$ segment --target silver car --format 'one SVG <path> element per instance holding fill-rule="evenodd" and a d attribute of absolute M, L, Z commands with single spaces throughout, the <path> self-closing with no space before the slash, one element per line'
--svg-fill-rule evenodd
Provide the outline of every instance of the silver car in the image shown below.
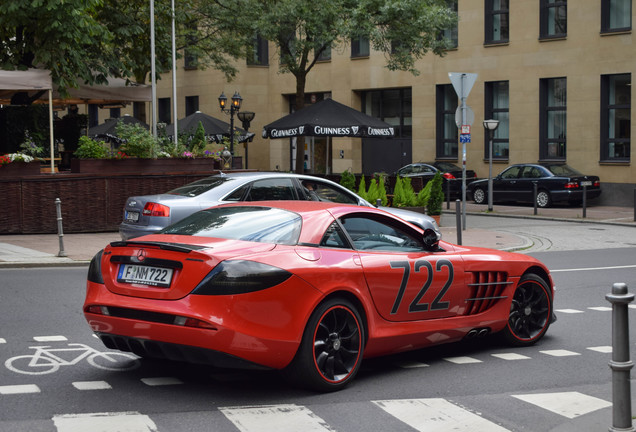
<path fill-rule="evenodd" d="M 162 194 L 128 197 L 124 209 L 124 219 L 119 228 L 121 239 L 126 240 L 156 232 L 176 222 L 197 211 L 221 204 L 244 201 L 285 200 L 318 200 L 372 207 L 374 206 L 351 191 L 334 182 L 321 178 L 305 175 L 275 172 L 242 172 L 238 173 L 222 173 L 202 179 Z M 434 219 L 421 213 L 390 207 L 380 207 L 385 210 L 424 229 L 431 228 L 441 236 L 439 229 Z"/>

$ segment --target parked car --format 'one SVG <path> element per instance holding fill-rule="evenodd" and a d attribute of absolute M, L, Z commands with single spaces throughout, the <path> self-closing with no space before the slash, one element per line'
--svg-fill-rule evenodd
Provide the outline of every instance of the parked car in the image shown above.
<path fill-rule="evenodd" d="M 440 235 L 431 229 L 423 230 L 384 211 L 371 207 L 304 201 L 230 203 L 197 212 L 156 234 L 108 244 L 90 263 L 83 312 L 88 323 L 106 347 L 134 353 L 138 356 L 204 364 L 214 367 L 269 369 L 280 370 L 293 382 L 317 391 L 336 391 L 352 382 L 364 359 L 495 334 L 512 346 L 529 346 L 539 341 L 554 321 L 553 303 L 554 287 L 549 271 L 540 261 L 527 255 L 475 247 L 457 246 L 440 240 Z"/>
<path fill-rule="evenodd" d="M 583 199 L 583 185 L 587 188 L 587 199 L 597 198 L 601 193 L 599 176 L 584 175 L 565 164 L 543 163 L 545 164 L 518 164 L 507 167 L 503 172 L 493 178 L 493 201 L 506 202 L 519 202 L 534 203 L 534 184 L 537 183 L 537 191 L 536 202 L 537 206 L 542 208 L 547 207 L 554 203 L 564 202 L 572 204 L 580 204 Z M 480 204 L 488 203 L 488 178 L 472 182 L 467 188 L 475 203 Z"/>
<path fill-rule="evenodd" d="M 403 177 L 421 177 L 424 185 L 435 176 L 436 172 L 441 172 L 443 180 L 442 186 L 445 195 L 447 191 L 447 183 L 450 188 L 451 196 L 458 196 L 461 192 L 463 172 L 462 174 L 462 168 L 449 162 L 439 161 L 434 162 L 419 163 L 412 163 L 401 168 L 394 174 Z M 475 171 L 466 169 L 466 185 L 477 179 Z"/>
<path fill-rule="evenodd" d="M 281 200 L 308 200 L 325 201 L 373 207 L 372 204 L 363 199 L 353 192 L 334 182 L 313 176 L 276 172 L 244 172 L 240 173 L 223 173 L 205 178 L 161 194 L 129 197 L 124 205 L 124 217 L 119 229 L 120 237 L 125 240 L 156 232 L 176 222 L 197 211 L 213 206 L 226 203 L 246 201 Z M 421 213 L 392 207 L 382 207 L 387 211 L 421 227 L 439 229 L 434 219 Z"/>

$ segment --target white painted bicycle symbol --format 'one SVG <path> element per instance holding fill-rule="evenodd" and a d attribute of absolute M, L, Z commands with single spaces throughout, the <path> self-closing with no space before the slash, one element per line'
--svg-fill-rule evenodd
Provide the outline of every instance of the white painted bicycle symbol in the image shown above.
<path fill-rule="evenodd" d="M 101 369 L 113 371 L 127 371 L 137 368 L 140 364 L 139 360 L 136 356 L 129 354 L 117 352 L 101 352 L 96 350 L 90 346 L 78 343 L 69 343 L 67 348 L 54 348 L 50 346 L 33 346 L 28 348 L 35 350 L 35 353 L 8 358 L 5 362 L 5 367 L 14 372 L 23 374 L 36 375 L 40 375 L 57 372 L 61 366 L 75 365 L 84 359 L 92 366 Z M 70 360 L 62 357 L 63 353 L 74 355 Z"/>

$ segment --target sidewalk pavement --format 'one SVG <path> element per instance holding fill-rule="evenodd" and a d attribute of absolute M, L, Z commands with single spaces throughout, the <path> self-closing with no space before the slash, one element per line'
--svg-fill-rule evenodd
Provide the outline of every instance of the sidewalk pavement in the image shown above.
<path fill-rule="evenodd" d="M 110 242 L 120 240 L 118 232 L 64 234 L 62 238 L 63 250 L 60 246 L 60 237 L 56 234 L 0 235 L 0 268 L 40 267 L 53 266 L 86 266 L 95 254 Z M 488 212 L 486 206 L 467 203 L 466 213 L 472 215 L 490 215 L 500 217 L 511 217 L 567 221 L 583 223 L 612 224 L 636 227 L 634 219 L 634 208 L 628 207 L 590 206 L 586 208 L 586 215 L 583 219 L 583 209 L 579 207 L 559 207 L 538 209 L 535 216 L 533 206 L 513 206 L 495 205 L 492 212 Z M 468 228 L 462 232 L 462 245 L 479 246 L 503 250 L 523 250 L 532 245 L 532 241 L 523 236 L 491 229 Z M 445 202 L 443 206 L 442 230 L 443 238 L 453 243 L 457 237 L 455 203 L 451 204 L 448 210 Z M 64 256 L 59 256 L 62 250 Z"/>

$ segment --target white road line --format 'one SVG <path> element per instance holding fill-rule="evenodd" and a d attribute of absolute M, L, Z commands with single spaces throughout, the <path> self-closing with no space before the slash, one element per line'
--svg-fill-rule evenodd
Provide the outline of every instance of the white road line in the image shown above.
<path fill-rule="evenodd" d="M 609 407 L 613 404 L 604 400 L 576 392 L 564 392 L 562 393 L 530 394 L 526 395 L 512 395 L 516 398 L 540 407 L 547 410 L 571 419 L 604 408 Z"/>
<path fill-rule="evenodd" d="M 429 365 L 427 364 L 415 361 L 405 361 L 403 362 L 395 362 L 396 366 L 406 369 L 417 368 L 429 367 Z"/>
<path fill-rule="evenodd" d="M 531 359 L 531 357 L 515 353 L 501 353 L 499 354 L 492 354 L 493 357 L 499 358 L 505 360 L 520 360 Z"/>
<path fill-rule="evenodd" d="M 2 338 L 0 338 L 0 343 L 4 344 L 5 342 L 6 344 L 6 339 Z"/>
<path fill-rule="evenodd" d="M 59 335 L 61 336 L 37 336 L 33 338 L 36 342 L 50 342 L 67 341 L 68 339 L 64 336 Z"/>
<path fill-rule="evenodd" d="M 579 353 L 573 352 L 568 350 L 560 349 L 556 350 L 550 350 L 540 351 L 541 353 L 552 356 L 557 357 L 575 356 L 582 355 Z"/>
<path fill-rule="evenodd" d="M 72 432 L 89 431 L 112 432 L 157 432 L 158 430 L 155 424 L 148 416 L 135 412 L 120 412 L 118 413 L 99 413 L 77 414 L 68 414 L 56 416 L 52 418 L 58 432 Z"/>
<path fill-rule="evenodd" d="M 625 265 L 623 266 L 614 266 L 600 267 L 582 268 L 564 269 L 554 270 L 550 270 L 551 273 L 566 272 L 591 271 L 600 270 L 626 269 L 627 268 L 636 268 L 636 265 Z"/>
<path fill-rule="evenodd" d="M 507 432 L 508 430 L 469 411 L 440 398 L 433 398 L 429 399 L 416 399 L 372 401 L 378 406 L 388 413 L 405 423 L 417 431 L 425 432 L 444 432 L 452 430 L 458 432 L 471 432 L 475 431 L 486 432 Z"/>
<path fill-rule="evenodd" d="M 573 309 L 557 309 L 556 312 L 568 314 L 573 314 L 584 313 L 584 311 Z"/>
<path fill-rule="evenodd" d="M 81 390 L 96 390 L 113 389 L 107 382 L 103 381 L 83 381 L 81 382 L 73 382 L 72 384 L 76 389 Z"/>
<path fill-rule="evenodd" d="M 603 353 L 612 353 L 612 346 L 599 346 L 597 347 L 589 347 L 586 349 L 593 351 Z"/>
<path fill-rule="evenodd" d="M 0 386 L 0 394 L 6 395 L 13 394 L 41 393 L 38 386 L 34 384 L 28 384 L 26 385 L 18 385 Z"/>
<path fill-rule="evenodd" d="M 154 378 L 142 378 L 141 381 L 145 384 L 149 386 L 156 386 L 175 385 L 179 385 L 184 383 L 180 379 L 173 377 L 156 377 Z"/>
<path fill-rule="evenodd" d="M 589 310 L 600 311 L 604 312 L 607 311 L 612 311 L 612 307 L 602 306 L 598 306 L 600 307 L 588 307 Z"/>
<path fill-rule="evenodd" d="M 459 356 L 457 357 L 451 357 L 445 358 L 443 359 L 447 361 L 456 364 L 465 364 L 482 363 L 482 361 L 471 357 L 463 356 Z"/>
<path fill-rule="evenodd" d="M 293 404 L 284 404 L 280 405 L 259 406 L 251 407 L 230 407 L 220 408 L 221 412 L 242 432 L 316 432 L 335 431 L 327 423 L 307 408 Z"/>

